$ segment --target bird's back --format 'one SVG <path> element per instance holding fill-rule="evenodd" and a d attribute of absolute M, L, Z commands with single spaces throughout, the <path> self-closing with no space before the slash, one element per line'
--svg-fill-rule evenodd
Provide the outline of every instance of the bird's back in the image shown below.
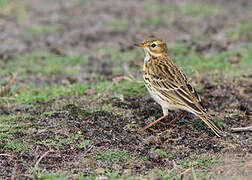
<path fill-rule="evenodd" d="M 201 103 L 201 99 L 194 88 L 190 84 L 186 76 L 173 62 L 168 56 L 163 56 L 165 57 L 160 57 L 151 59 L 145 64 L 144 77 L 145 82 L 147 86 L 148 86 L 163 99 L 165 99 L 170 102 L 171 102 L 180 109 L 186 110 L 195 114 L 204 113 L 205 111 Z"/>

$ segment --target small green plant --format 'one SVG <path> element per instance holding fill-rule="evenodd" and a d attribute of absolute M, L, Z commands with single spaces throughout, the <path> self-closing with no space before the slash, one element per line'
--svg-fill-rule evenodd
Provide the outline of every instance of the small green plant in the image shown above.
<path fill-rule="evenodd" d="M 219 127 L 224 128 L 228 125 L 223 121 L 223 119 L 217 117 L 212 120 L 219 126 Z"/>
<path fill-rule="evenodd" d="M 207 128 L 207 126 L 200 118 L 196 118 L 193 122 L 192 124 L 194 128 L 195 127 L 197 129 L 202 129 L 202 130 L 206 128 Z M 219 118 L 215 118 L 211 120 L 216 124 L 221 128 L 222 128 L 226 127 L 226 123 L 221 119 Z"/>
<path fill-rule="evenodd" d="M 131 61 L 135 59 L 143 56 L 143 52 L 142 51 L 130 50 L 126 51 L 122 51 L 117 47 L 108 46 L 108 47 L 103 48 L 101 49 L 97 52 L 95 53 L 99 56 L 104 56 L 104 57 L 103 61 L 107 62 L 111 62 L 118 63 L 127 62 Z"/>
<path fill-rule="evenodd" d="M 10 13 L 13 5 L 11 2 L 11 0 L 1 0 L 0 3 L 0 16 L 2 14 L 6 15 Z"/>
<path fill-rule="evenodd" d="M 93 91 L 100 93 L 100 92 L 104 92 L 105 90 L 111 86 L 111 82 L 107 81 L 96 81 L 98 82 L 90 83 L 90 87 L 93 89 L 95 90 Z"/>
<path fill-rule="evenodd" d="M 103 104 L 101 108 L 102 111 L 112 112 L 113 108 L 112 104 Z"/>
<path fill-rule="evenodd" d="M 188 168 L 193 166 L 194 167 L 211 167 L 213 163 L 216 158 L 216 156 L 210 156 L 206 157 L 201 157 L 196 159 L 192 159 L 187 161 L 185 161 L 179 164 L 184 168 Z"/>
<path fill-rule="evenodd" d="M 30 117 L 30 114 L 26 113 L 28 114 L 22 113 L 24 114 L 13 115 L 5 116 L 1 116 L 0 114 L 0 123 L 9 123 L 11 124 L 16 123 L 15 120 L 19 120 L 22 119 L 20 120 L 26 119 Z"/>
<path fill-rule="evenodd" d="M 30 118 L 30 114 L 18 114 L 18 115 L 0 116 L 0 140 L 1 142 L 1 138 L 7 138 L 12 139 L 13 136 L 16 136 L 22 132 L 23 134 L 24 129 L 26 129 L 32 126 L 31 124 L 26 124 L 22 122 Z M 6 144 L 6 142 L 3 143 Z"/>
<path fill-rule="evenodd" d="M 39 52 L 31 52 L 33 53 L 29 53 L 22 55 L 18 56 L 17 59 L 11 61 L 6 64 L 5 63 L 1 64 L 0 62 L 0 69 L 1 67 L 0 75 L 6 74 L 9 73 L 15 73 L 24 78 L 24 80 L 27 76 L 27 73 L 31 73 L 38 74 L 47 75 L 47 76 L 55 74 L 63 74 L 74 75 L 82 72 L 81 66 L 86 64 L 88 60 L 87 58 L 83 57 L 76 56 L 60 57 L 54 54 L 46 52 L 43 53 Z"/>
<path fill-rule="evenodd" d="M 84 138 L 82 132 L 81 131 L 77 131 L 75 135 L 73 137 L 75 139 L 83 139 Z M 71 136 L 69 136 L 70 137 L 71 139 Z"/>
<path fill-rule="evenodd" d="M 11 1 L 12 0 L 1 0 L 0 2 L 0 6 L 1 8 L 9 5 Z"/>
<path fill-rule="evenodd" d="M 11 93 L 16 95 L 14 99 L 13 100 L 18 103 L 22 103 L 24 104 L 28 103 L 43 102 L 47 102 L 55 99 L 59 97 L 72 96 L 79 96 L 85 93 L 89 86 L 88 84 L 78 84 L 80 83 L 75 84 L 66 86 L 59 86 L 55 85 L 51 86 L 38 87 L 34 84 L 26 85 L 30 87 L 24 90 L 16 89 L 12 89 Z M 6 100 L 4 99 L 0 99 L 0 102 Z"/>
<path fill-rule="evenodd" d="M 121 83 L 116 84 L 112 87 L 112 91 L 118 94 L 128 95 L 141 94 L 145 93 L 147 92 L 145 87 L 144 84 L 144 83 L 131 82 L 131 81 L 124 80 L 124 81 L 119 82 Z"/>
<path fill-rule="evenodd" d="M 156 169 L 152 170 L 146 175 L 143 174 L 143 176 L 148 178 L 149 179 L 153 179 L 153 174 L 155 178 L 155 176 L 162 177 L 162 179 L 180 179 L 180 177 L 178 177 L 180 170 L 178 169 L 168 169 L 168 168 L 163 170 L 159 169 Z"/>
<path fill-rule="evenodd" d="M 117 162 L 121 160 L 122 159 L 129 159 L 128 152 L 126 151 L 117 151 L 119 152 L 112 151 L 108 151 L 110 150 L 103 152 L 99 152 L 99 153 L 94 155 L 94 158 L 97 159 L 102 159 L 106 161 L 107 162 Z"/>
<path fill-rule="evenodd" d="M 122 174 L 124 173 L 118 170 L 111 170 L 107 168 L 105 170 L 106 173 L 101 176 L 105 179 L 114 180 L 122 179 L 129 180 L 139 179 L 134 176 L 135 175 L 127 174 Z M 95 180 L 99 179 L 99 175 L 90 175 L 83 177 L 79 177 L 78 180 Z"/>
<path fill-rule="evenodd" d="M 193 69 L 197 70 L 200 73 L 211 71 L 215 71 L 221 75 L 229 76 L 240 75 L 248 73 L 250 71 L 248 70 L 252 68 L 252 60 L 251 62 L 252 54 L 252 43 L 251 45 L 250 43 L 245 46 L 239 50 L 235 51 L 229 51 L 220 53 L 210 56 L 200 56 L 196 53 L 194 49 L 190 49 L 184 45 L 183 44 L 173 45 L 168 45 L 168 51 L 170 51 L 171 57 L 176 64 L 189 76 L 194 75 Z M 241 55 L 239 64 L 233 65 L 227 60 L 233 57 L 237 55 L 238 52 Z"/>
<path fill-rule="evenodd" d="M 218 12 L 218 9 L 213 7 L 209 5 L 196 3 L 194 3 L 190 4 L 192 3 L 185 5 L 181 10 L 184 14 L 192 16 L 207 15 L 214 14 Z"/>
<path fill-rule="evenodd" d="M 181 56 L 183 58 L 189 54 L 191 49 L 186 44 L 182 43 L 171 44 L 167 43 L 168 51 L 168 52 L 171 56 L 175 56 L 176 57 Z"/>
<path fill-rule="evenodd" d="M 41 173 L 37 176 L 41 178 L 38 179 L 49 180 L 66 180 L 69 179 L 64 176 L 65 175 L 55 174 L 51 174 Z"/>
<path fill-rule="evenodd" d="M 49 25 L 34 25 L 28 28 L 26 33 L 24 33 L 25 38 L 31 40 L 47 35 L 52 32 L 56 30 L 57 28 L 55 26 Z"/>
<path fill-rule="evenodd" d="M 155 12 L 170 13 L 175 13 L 179 12 L 179 9 L 177 7 L 173 6 L 167 5 L 156 3 L 149 3 L 144 5 L 144 9 L 149 12 Z"/>
<path fill-rule="evenodd" d="M 106 22 L 106 26 L 110 28 L 113 28 L 114 30 L 114 28 L 118 30 L 121 30 L 126 27 L 129 22 L 129 20 L 124 18 L 115 18 L 117 19 L 113 19 Z"/>
<path fill-rule="evenodd" d="M 172 158 L 173 157 L 172 154 L 168 154 L 168 153 L 161 149 L 159 149 L 151 148 L 151 152 L 155 152 L 159 154 L 161 156 L 167 158 Z"/>
<path fill-rule="evenodd" d="M 158 16 L 154 16 L 156 17 L 152 17 L 146 18 L 146 24 L 148 24 L 152 25 L 157 26 L 165 25 L 165 22 L 163 18 Z"/>
<path fill-rule="evenodd" d="M 37 144 L 49 147 L 54 146 L 61 147 L 59 148 L 66 146 L 70 147 L 70 149 L 83 149 L 83 148 L 91 146 L 94 143 L 91 140 L 85 139 L 81 131 L 78 131 L 74 134 L 68 134 L 66 138 L 65 137 L 63 138 L 56 136 L 55 139 L 53 139 L 39 140 L 35 142 Z"/>
<path fill-rule="evenodd" d="M 0 123 L 11 123 L 15 118 L 16 120 L 16 115 L 12 116 L 0 116 Z"/>
<path fill-rule="evenodd" d="M 241 39 L 242 38 L 244 38 L 248 40 L 252 40 L 252 22 L 250 21 L 245 21 L 247 22 L 240 23 L 233 29 L 228 31 L 226 34 L 226 36 L 229 40 L 230 39 L 234 41 L 237 41 Z"/>
<path fill-rule="evenodd" d="M 45 116 L 51 116 L 55 114 L 60 114 L 66 112 L 64 111 L 53 110 L 51 111 L 44 112 L 40 115 Z"/>
<path fill-rule="evenodd" d="M 203 172 L 205 171 L 201 172 L 194 170 L 193 166 L 192 169 L 192 176 L 194 180 L 203 179 L 207 180 L 214 179 L 216 178 L 213 178 L 213 176 L 212 172 L 207 172 L 209 171 Z"/>
<path fill-rule="evenodd" d="M 15 140 L 11 141 L 10 141 L 5 144 L 5 147 L 10 149 L 19 151 L 23 151 L 28 149 L 28 145 L 23 142 L 17 141 L 13 141 Z"/>
<path fill-rule="evenodd" d="M 40 140 L 36 141 L 36 144 L 42 145 L 48 147 L 52 146 L 56 146 L 57 144 L 58 143 L 54 140 L 50 139 L 45 139 L 47 140 Z"/>
<path fill-rule="evenodd" d="M 150 16 L 152 17 L 148 17 L 144 20 L 143 25 L 144 26 L 156 26 L 154 27 L 161 26 L 166 26 L 168 21 L 163 18 L 164 17 L 158 16 Z"/>
<path fill-rule="evenodd" d="M 119 74 L 123 74 L 124 70 L 123 67 L 119 66 L 116 66 L 112 67 L 112 72 L 116 74 L 118 73 Z"/>

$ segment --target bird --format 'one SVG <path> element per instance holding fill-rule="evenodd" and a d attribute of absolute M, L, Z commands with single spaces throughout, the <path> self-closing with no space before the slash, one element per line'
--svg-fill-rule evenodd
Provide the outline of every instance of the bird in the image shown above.
<path fill-rule="evenodd" d="M 139 130 L 139 133 L 149 128 L 161 120 L 168 116 L 168 110 L 183 110 L 192 113 L 198 117 L 219 137 L 221 137 L 223 132 L 212 120 L 211 114 L 210 116 L 204 107 L 203 107 L 201 99 L 195 89 L 190 83 L 187 77 L 183 72 L 171 59 L 168 54 L 167 44 L 160 39 L 152 38 L 147 40 L 142 43 L 137 43 L 133 45 L 144 48 L 145 55 L 143 69 L 143 77 L 145 85 L 148 91 L 151 96 L 162 108 L 163 116 L 143 128 L 144 129 Z"/>

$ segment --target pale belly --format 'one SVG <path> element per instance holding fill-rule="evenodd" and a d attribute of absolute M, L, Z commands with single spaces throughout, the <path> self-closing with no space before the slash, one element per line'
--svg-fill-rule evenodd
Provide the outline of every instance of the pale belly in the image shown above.
<path fill-rule="evenodd" d="M 169 109 L 171 110 L 178 109 L 176 108 L 168 102 L 163 100 L 162 98 L 161 98 L 148 87 L 149 86 L 145 84 L 146 87 L 151 96 L 157 103 L 161 105 L 161 107 L 165 109 Z"/>

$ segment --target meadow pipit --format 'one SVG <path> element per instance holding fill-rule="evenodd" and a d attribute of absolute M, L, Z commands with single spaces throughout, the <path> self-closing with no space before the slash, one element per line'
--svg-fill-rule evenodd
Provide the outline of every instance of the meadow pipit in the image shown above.
<path fill-rule="evenodd" d="M 140 132 L 150 127 L 157 122 L 167 117 L 168 113 L 168 109 L 179 109 L 184 110 L 190 112 L 194 114 L 203 120 L 212 130 L 219 138 L 222 134 L 222 131 L 211 121 L 212 117 L 206 112 L 201 103 L 201 99 L 194 88 L 191 86 L 189 81 L 186 76 L 173 62 L 168 55 L 167 47 L 166 43 L 161 40 L 157 39 L 151 39 L 142 43 L 134 44 L 138 47 L 143 47 L 145 52 L 144 67 L 144 74 L 143 76 L 145 84 L 151 96 L 155 101 L 161 105 L 163 112 L 163 116 L 158 119 L 152 123 L 140 130 Z"/>

